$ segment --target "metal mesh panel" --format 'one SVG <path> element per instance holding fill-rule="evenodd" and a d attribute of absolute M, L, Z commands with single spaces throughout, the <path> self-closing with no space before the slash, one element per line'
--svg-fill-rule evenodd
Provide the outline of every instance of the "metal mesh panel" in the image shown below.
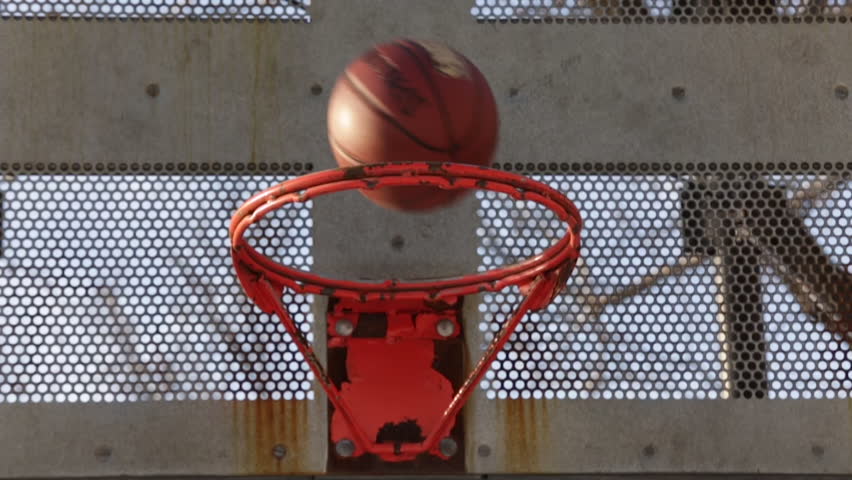
<path fill-rule="evenodd" d="M 847 0 L 477 0 L 470 13 L 480 21 L 529 22 L 615 23 L 834 23 L 847 23 L 852 15 L 852 4 Z"/>
<path fill-rule="evenodd" d="M 852 183 L 848 172 L 825 175 L 764 175 L 752 171 L 688 175 L 544 175 L 536 177 L 570 195 L 584 214 L 583 255 L 566 293 L 544 311 L 532 314 L 521 326 L 482 384 L 490 398 L 847 398 L 852 390 L 852 349 Z M 483 269 L 516 261 L 539 252 L 554 240 L 554 223 L 546 211 L 492 192 L 480 192 L 479 252 Z M 521 299 L 517 290 L 485 295 L 480 309 L 486 319 L 480 327 L 488 341 Z"/>
<path fill-rule="evenodd" d="M 250 194 L 282 179 L 264 176 L 60 176 L 37 175 L 8 178 L 0 183 L 3 206 L 0 290 L 0 402 L 79 401 L 125 401 L 202 399 L 309 398 L 311 374 L 276 318 L 261 314 L 244 296 L 236 280 L 230 258 L 227 230 L 232 212 Z M 310 205 L 282 210 L 265 222 L 266 228 L 249 230 L 249 238 L 269 253 L 306 268 L 311 265 Z M 295 317 L 310 337 L 311 297 L 284 297 Z"/>
<path fill-rule="evenodd" d="M 309 9 L 312 0 L 82 0 L 0 0 L 0 17 L 5 18 L 93 19 L 142 19 L 165 20 L 253 20 L 310 22 Z"/>
<path fill-rule="evenodd" d="M 564 296 L 525 321 L 482 384 L 490 397 L 603 398 L 844 398 L 852 388 L 849 323 L 852 292 L 852 185 L 848 169 L 837 167 L 822 175 L 748 171 L 711 172 L 701 164 L 689 174 L 617 173 L 631 169 L 614 166 L 594 175 L 538 174 L 577 202 L 585 218 L 583 258 Z M 0 402 L 177 400 L 181 399 L 306 398 L 311 377 L 277 320 L 259 313 L 243 296 L 230 265 L 226 231 L 230 215 L 246 196 L 281 179 L 268 176 L 98 176 L 26 175 L 0 182 L 3 205 L 0 292 Z M 480 254 L 483 270 L 535 254 L 552 243 L 560 223 L 547 211 L 490 193 L 480 193 Z M 268 255 L 309 270 L 312 263 L 310 204 L 281 209 L 249 231 L 249 239 Z M 481 325 L 487 340 L 520 300 L 517 290 L 485 295 L 481 308 L 488 320 Z M 307 332 L 311 321 L 310 298 L 284 298 Z M 578 171 L 591 166 L 564 165 Z M 540 170 L 559 171 L 543 164 Z"/>

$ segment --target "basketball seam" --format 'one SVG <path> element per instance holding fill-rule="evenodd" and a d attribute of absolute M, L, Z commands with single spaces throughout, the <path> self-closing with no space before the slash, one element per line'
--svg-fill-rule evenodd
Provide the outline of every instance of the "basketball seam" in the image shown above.
<path fill-rule="evenodd" d="M 449 146 L 447 153 L 451 156 L 453 161 L 457 161 L 455 156 L 460 146 L 454 141 L 452 127 L 450 120 L 450 116 L 443 98 L 440 91 L 435 83 L 430 71 L 421 61 L 418 55 L 414 52 L 405 44 L 398 42 L 393 43 L 402 49 L 415 63 L 432 91 L 433 97 L 443 120 L 443 124 Z"/>
<path fill-rule="evenodd" d="M 366 95 L 361 86 L 351 79 L 348 71 L 344 74 L 343 79 L 352 89 L 355 94 L 372 110 L 376 113 L 381 116 L 405 135 L 420 146 L 428 150 L 441 153 L 450 153 L 448 150 L 433 146 L 423 141 L 408 130 L 386 112 L 378 106 Z"/>
<path fill-rule="evenodd" d="M 484 102 L 485 92 L 483 88 L 474 88 L 475 96 L 475 102 L 471 111 L 472 116 L 471 121 L 471 125 L 465 133 L 457 138 L 453 148 L 446 152 L 452 155 L 455 161 L 455 154 L 462 149 L 479 134 L 481 127 L 480 123 L 477 118 L 477 114 L 480 113 Z M 474 87 L 482 87 L 490 89 L 485 78 L 471 62 L 466 58 L 462 56 L 462 59 L 468 68 L 468 71 L 475 79 Z M 446 108 L 442 98 L 437 92 L 435 96 L 441 101 L 441 107 Z M 430 84 L 435 90 L 431 75 L 427 75 Z M 399 46 L 406 50 L 407 53 L 410 53 L 405 46 L 395 42 Z M 445 127 L 449 136 L 452 131 Z M 450 122 L 445 120 L 446 124 Z M 417 59 L 419 67 L 419 59 Z"/>
<path fill-rule="evenodd" d="M 333 148 L 335 148 L 344 156 L 349 160 L 360 165 L 369 165 L 370 163 L 362 160 L 352 153 L 350 152 L 338 142 L 336 138 L 329 134 L 329 140 Z"/>

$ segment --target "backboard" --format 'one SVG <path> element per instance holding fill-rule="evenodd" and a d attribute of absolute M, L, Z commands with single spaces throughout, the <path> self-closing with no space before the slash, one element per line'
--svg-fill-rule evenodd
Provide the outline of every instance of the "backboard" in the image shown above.
<path fill-rule="evenodd" d="M 848 6 L 841 2 L 820 4 L 676 2 L 606 5 L 586 2 L 329 0 L 320 2 L 0 3 L 0 127 L 2 222 L 0 232 L 0 477 L 368 474 L 386 471 L 377 462 L 341 466 L 329 441 L 328 402 L 278 321 L 246 299 L 232 269 L 227 232 L 231 215 L 251 195 L 285 179 L 335 166 L 325 139 L 325 109 L 331 84 L 349 60 L 373 44 L 398 36 L 443 39 L 477 63 L 492 85 L 500 108 L 502 134 L 494 167 L 546 182 L 573 200 L 584 216 L 582 257 L 563 294 L 550 307 L 526 318 L 460 415 L 464 441 L 454 462 L 401 471 L 446 474 L 852 474 L 852 353 L 849 333 L 852 253 L 849 83 L 852 79 Z M 497 194 L 477 191 L 446 211 L 417 215 L 386 211 L 351 191 L 280 211 L 253 233 L 255 242 L 285 262 L 338 278 L 436 277 L 481 271 L 533 255 L 555 240 L 545 212 Z M 515 289 L 466 297 L 462 317 L 466 358 L 475 358 L 521 298 Z M 285 303 L 326 362 L 326 299 L 322 296 L 289 295 Z"/>

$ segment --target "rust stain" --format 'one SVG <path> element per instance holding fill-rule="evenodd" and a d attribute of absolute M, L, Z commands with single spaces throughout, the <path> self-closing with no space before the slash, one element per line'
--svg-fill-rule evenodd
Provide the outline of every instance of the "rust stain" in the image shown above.
<path fill-rule="evenodd" d="M 267 474 L 304 473 L 307 468 L 306 462 L 309 445 L 308 416 L 308 401 L 262 400 L 256 401 L 234 402 L 233 417 L 236 432 L 234 444 L 239 471 L 245 474 Z M 284 445 L 288 451 L 284 459 L 277 459 L 272 450 L 279 444 Z"/>
<path fill-rule="evenodd" d="M 541 455 L 543 451 L 553 451 L 545 447 L 550 441 L 547 405 L 545 400 L 530 399 L 526 400 L 518 399 L 498 400 L 498 416 L 503 420 L 502 451 L 504 457 L 502 470 L 508 473 L 536 473 L 541 471 Z"/>

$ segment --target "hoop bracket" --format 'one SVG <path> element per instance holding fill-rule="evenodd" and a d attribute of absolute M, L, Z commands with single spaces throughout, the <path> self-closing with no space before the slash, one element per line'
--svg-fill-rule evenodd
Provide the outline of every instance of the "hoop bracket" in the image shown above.
<path fill-rule="evenodd" d="M 276 314 L 295 343 L 335 409 L 335 425 L 348 435 L 345 452 L 349 457 L 371 452 L 386 461 L 409 460 L 420 454 L 429 453 L 445 459 L 453 455 L 452 449 L 444 448 L 457 415 L 527 312 L 544 308 L 561 292 L 579 257 L 581 221 L 579 212 L 570 200 L 549 186 L 526 177 L 479 166 L 445 163 L 389 163 L 316 172 L 283 182 L 252 197 L 234 215 L 230 229 L 232 255 L 238 278 L 246 293 L 264 312 Z M 247 243 L 245 234 L 249 227 L 271 212 L 287 204 L 306 202 L 318 196 L 348 190 L 423 185 L 446 189 L 479 189 L 500 192 L 519 200 L 533 201 L 549 208 L 567 225 L 562 237 L 542 253 L 521 262 L 485 272 L 465 276 L 425 282 L 409 282 L 393 279 L 376 283 L 329 279 L 278 263 L 260 253 Z M 308 342 L 282 303 L 284 289 L 303 294 L 319 294 L 365 305 L 375 310 L 394 312 L 404 306 L 418 305 L 422 315 L 435 315 L 434 306 L 453 304 L 462 296 L 481 292 L 498 291 L 510 285 L 519 286 L 524 298 L 517 310 L 488 345 L 482 357 L 455 392 L 447 395 L 436 393 L 445 389 L 440 378 L 434 380 L 435 389 L 422 394 L 429 398 L 449 398 L 448 404 L 428 406 L 441 412 L 434 421 L 422 422 L 430 428 L 412 441 L 383 442 L 380 434 L 366 430 L 357 412 L 363 410 L 351 388 L 342 390 L 331 380 Z M 396 335 L 383 335 L 383 342 L 414 341 L 417 334 L 415 315 L 404 316 L 388 313 L 386 321 L 394 322 Z M 399 362 L 409 362 L 419 349 L 403 348 L 397 353 Z M 434 372 L 428 364 L 419 373 L 430 377 Z M 387 378 L 380 378 L 375 384 L 387 384 Z M 424 317 L 423 322 L 434 321 L 433 317 Z M 392 352 L 397 350 L 382 347 L 381 351 Z M 400 391 L 412 387 L 399 384 Z M 413 330 L 405 324 L 413 321 Z M 347 344 L 336 338 L 337 345 Z M 335 317 L 328 320 L 338 322 L 340 318 Z"/>

